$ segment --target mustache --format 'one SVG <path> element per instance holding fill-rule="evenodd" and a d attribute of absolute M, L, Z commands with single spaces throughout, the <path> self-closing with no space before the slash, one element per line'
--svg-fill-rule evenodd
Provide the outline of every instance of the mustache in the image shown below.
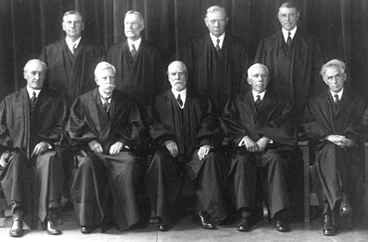
<path fill-rule="evenodd" d="M 108 87 L 114 87 L 114 89 L 116 85 L 114 84 L 109 84 L 105 86 Z"/>

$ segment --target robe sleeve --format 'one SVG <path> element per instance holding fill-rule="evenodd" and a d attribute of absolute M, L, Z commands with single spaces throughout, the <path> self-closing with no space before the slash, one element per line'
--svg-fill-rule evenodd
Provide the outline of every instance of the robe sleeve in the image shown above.
<path fill-rule="evenodd" d="M 350 139 L 352 139 L 357 143 L 363 143 L 367 141 L 368 129 L 368 109 L 367 102 L 365 101 L 363 102 L 362 102 L 360 106 L 359 111 L 356 112 L 358 117 L 362 117 L 358 120 L 357 120 L 350 125 L 349 125 L 345 131 L 345 136 Z"/>
<path fill-rule="evenodd" d="M 159 145 L 163 145 L 166 141 L 171 140 L 175 141 L 176 143 L 176 136 L 170 131 L 163 126 L 158 120 L 159 115 L 158 114 L 154 104 L 151 104 L 147 109 L 147 124 L 149 129 L 149 133 L 154 142 L 158 144 Z"/>
<path fill-rule="evenodd" d="M 233 141 L 234 145 L 238 145 L 238 144 L 244 136 L 248 136 L 251 134 L 239 123 L 240 119 L 239 115 L 240 117 L 239 111 L 234 101 L 235 100 L 229 100 L 225 106 L 221 119 L 222 123 L 222 127 L 226 134 L 230 136 L 232 141 Z"/>
<path fill-rule="evenodd" d="M 6 98 L 1 102 L 0 107 L 0 154 L 1 154 L 8 149 L 12 147 L 12 142 L 10 134 L 6 124 L 6 117 L 7 113 L 6 104 Z"/>
<path fill-rule="evenodd" d="M 137 104 L 133 103 L 132 103 L 129 108 L 127 117 L 127 121 L 120 121 L 124 123 L 120 128 L 116 130 L 116 133 L 118 137 L 118 141 L 122 142 L 123 144 L 127 145 L 132 148 L 134 145 L 143 146 L 143 135 L 144 126 L 139 109 L 138 108 Z"/>
<path fill-rule="evenodd" d="M 200 147 L 204 145 L 209 145 L 214 146 L 220 141 L 221 135 L 220 122 L 216 115 L 212 112 L 212 108 L 210 100 L 207 98 L 203 100 L 204 107 L 202 107 L 204 111 L 204 117 L 202 122 L 201 127 L 196 137 L 198 143 Z"/>
<path fill-rule="evenodd" d="M 90 142 L 98 139 L 98 135 L 93 132 L 90 129 L 87 122 L 86 123 L 87 117 L 86 119 L 85 109 L 80 99 L 77 99 L 74 103 L 71 108 L 70 117 L 66 128 L 69 134 L 72 141 L 72 145 L 77 147 L 81 146 L 85 146 Z"/>
<path fill-rule="evenodd" d="M 67 109 L 67 105 L 64 98 L 60 96 L 54 100 L 53 105 L 53 110 L 49 110 L 52 112 L 53 118 L 52 117 L 53 123 L 51 124 L 46 124 L 46 126 L 50 125 L 49 128 L 40 131 L 39 135 L 41 139 L 53 146 L 66 146 L 70 145 L 70 141 L 67 133 L 65 130 L 65 128 L 69 114 L 69 110 Z"/>
<path fill-rule="evenodd" d="M 313 104 L 310 99 L 307 104 L 303 114 L 300 122 L 303 133 L 305 136 L 305 138 L 311 139 L 317 141 L 315 140 L 320 140 L 329 135 L 332 134 L 329 128 L 318 122 L 314 115 L 312 111 L 313 107 Z"/>
<path fill-rule="evenodd" d="M 280 104 L 277 108 L 281 109 L 280 111 L 278 110 L 275 111 L 276 115 L 271 118 L 260 128 L 259 132 L 260 136 L 264 136 L 272 140 L 277 143 L 287 145 L 295 145 L 296 143 L 294 119 L 293 120 L 294 115 L 293 114 L 294 110 L 291 104 L 289 99 L 284 102 L 280 102 Z"/>

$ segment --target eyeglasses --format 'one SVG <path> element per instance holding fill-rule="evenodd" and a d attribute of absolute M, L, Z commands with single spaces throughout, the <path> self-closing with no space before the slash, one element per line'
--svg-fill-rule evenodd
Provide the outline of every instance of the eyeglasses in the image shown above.
<path fill-rule="evenodd" d="M 211 25 L 215 25 L 216 23 L 220 24 L 224 24 L 225 23 L 225 19 L 220 19 L 222 20 L 208 20 L 208 21 Z"/>

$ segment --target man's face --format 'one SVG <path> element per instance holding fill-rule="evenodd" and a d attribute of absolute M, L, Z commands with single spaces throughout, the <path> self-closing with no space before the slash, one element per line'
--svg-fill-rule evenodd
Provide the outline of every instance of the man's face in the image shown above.
<path fill-rule="evenodd" d="M 177 91 L 180 91 L 186 88 L 187 80 L 187 73 L 182 63 L 178 62 L 171 63 L 168 69 L 168 79 L 173 89 Z"/>
<path fill-rule="evenodd" d="M 112 68 L 107 68 L 100 70 L 99 73 L 98 73 L 95 78 L 96 80 L 96 84 L 98 85 L 99 91 L 100 93 L 105 95 L 108 96 L 112 93 L 115 87 L 115 76 L 113 71 Z"/>
<path fill-rule="evenodd" d="M 126 16 L 124 20 L 124 32 L 127 38 L 128 38 L 134 41 L 139 39 L 141 35 L 141 31 L 145 28 L 144 27 L 141 22 L 139 16 L 135 14 L 130 14 Z"/>
<path fill-rule="evenodd" d="M 68 37 L 75 38 L 79 39 L 77 38 L 81 37 L 82 31 L 84 28 L 84 24 L 81 17 L 77 14 L 70 14 L 66 16 L 64 16 L 62 25 L 63 29 Z"/>
<path fill-rule="evenodd" d="M 346 79 L 346 74 L 341 72 L 339 68 L 334 66 L 333 66 L 325 68 L 327 69 L 323 77 L 324 82 L 328 85 L 330 90 L 335 93 L 337 93 L 341 91 L 344 85 L 344 83 Z"/>
<path fill-rule="evenodd" d="M 209 30 L 214 36 L 218 37 L 222 35 L 225 31 L 225 28 L 227 24 L 228 20 L 228 19 L 222 12 L 218 11 L 216 11 L 218 12 L 208 13 L 205 19 L 205 23 Z"/>
<path fill-rule="evenodd" d="M 252 67 L 250 75 L 248 78 L 248 83 L 252 86 L 252 90 L 253 90 L 258 93 L 259 93 L 263 92 L 266 88 L 268 83 L 268 76 L 266 70 L 261 66 L 256 66 Z"/>
<path fill-rule="evenodd" d="M 279 21 L 282 27 L 283 28 L 288 31 L 294 29 L 297 24 L 299 17 L 300 13 L 294 8 L 289 8 L 283 7 L 279 9 L 278 16 Z"/>
<path fill-rule="evenodd" d="M 45 81 L 46 73 L 44 66 L 41 63 L 37 62 L 32 62 L 28 64 L 27 65 L 26 69 L 24 72 L 24 77 L 26 80 L 27 81 L 27 85 L 33 89 L 38 90 L 42 89 L 44 81 Z"/>

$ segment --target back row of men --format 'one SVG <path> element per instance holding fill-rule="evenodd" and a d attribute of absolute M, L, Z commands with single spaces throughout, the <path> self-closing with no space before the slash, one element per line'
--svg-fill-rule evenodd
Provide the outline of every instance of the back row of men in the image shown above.
<path fill-rule="evenodd" d="M 313 97 L 306 106 L 311 89 L 319 83 L 313 83 L 315 71 L 322 65 L 318 42 L 296 26 L 299 15 L 296 7 L 289 2 L 281 5 L 278 15 L 283 29 L 262 42 L 257 52 L 256 63 L 249 68 L 247 81 L 252 90 L 235 96 L 238 91 L 246 88 L 241 81 L 248 64 L 245 45 L 236 37 L 224 32 L 228 19 L 223 8 L 216 6 L 208 8 L 205 20 L 211 34 L 190 43 L 184 63 L 176 60 L 170 64 L 167 71 L 171 89 L 167 90 L 163 81 L 159 51 L 139 37 L 145 23 L 138 12 L 128 11 L 124 23 L 127 41 L 111 47 L 107 58 L 109 62 L 100 62 L 104 57 L 104 50 L 82 38 L 83 22 L 79 12 L 69 11 L 63 17 L 63 28 L 67 35 L 66 39 L 46 47 L 39 60 L 30 60 L 23 70 L 28 86 L 5 98 L 0 106 L 1 182 L 1 187 L 13 214 L 13 223 L 9 234 L 15 238 L 23 235 L 23 220 L 34 229 L 39 220 L 50 235 L 61 233 L 56 221 L 64 178 L 70 183 L 70 197 L 78 214 L 82 233 L 91 233 L 99 226 L 107 227 L 115 222 L 118 229 L 125 230 L 141 220 L 137 198 L 137 188 L 143 174 L 153 213 L 160 219 L 159 230 L 169 230 L 175 202 L 179 193 L 184 170 L 195 185 L 197 214 L 204 228 L 212 229 L 229 217 L 223 192 L 228 189 L 234 206 L 241 216 L 237 229 L 241 231 L 249 231 L 253 224 L 257 183 L 257 169 L 262 171 L 262 185 L 276 230 L 283 232 L 289 231 L 287 216 L 290 203 L 287 188 L 287 155 L 295 149 L 297 120 L 304 112 L 301 122 L 304 134 L 318 143 L 317 168 L 324 192 L 324 235 L 335 235 L 338 218 L 351 216 L 353 207 L 359 207 L 361 200 L 355 199 L 351 205 L 348 198 L 358 198 L 363 179 L 364 158 L 361 154 L 368 123 L 368 112 L 365 100 L 343 88 L 346 77 L 344 63 L 335 59 L 322 66 L 321 74 L 329 90 Z M 155 148 L 153 160 L 146 169 L 144 159 L 139 159 L 148 142 L 145 136 L 146 126 Z M 219 147 L 226 134 L 232 144 L 231 165 L 227 164 Z M 45 79 L 57 92 L 43 86 Z M 61 97 L 60 92 L 67 96 L 67 105 Z"/>

